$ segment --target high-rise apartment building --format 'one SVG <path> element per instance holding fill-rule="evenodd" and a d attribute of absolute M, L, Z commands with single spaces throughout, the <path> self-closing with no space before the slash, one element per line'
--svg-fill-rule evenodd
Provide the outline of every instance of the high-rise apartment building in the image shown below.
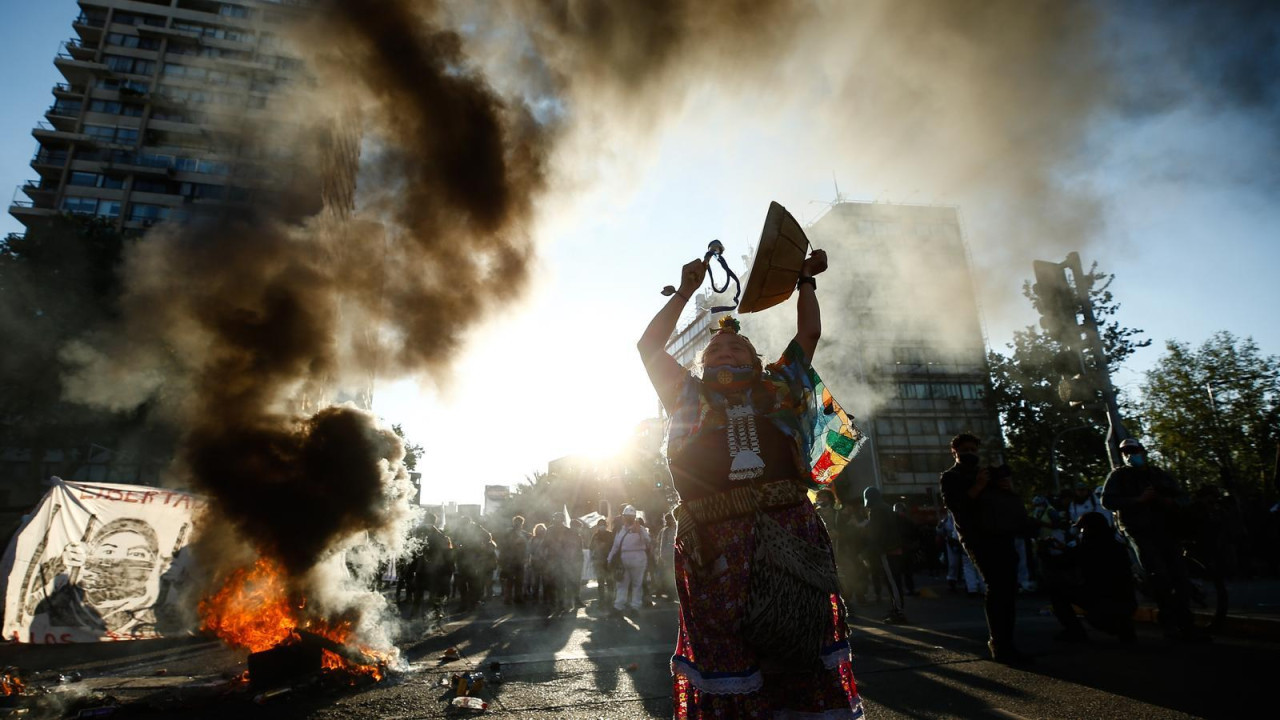
<path fill-rule="evenodd" d="M 301 70 L 301 62 L 289 55 L 282 40 L 284 28 L 308 7 L 305 0 L 79 0 L 80 14 L 72 23 L 73 34 L 53 61 L 66 80 L 52 88 L 53 102 L 33 131 L 38 147 L 30 163 L 38 177 L 22 186 L 9 211 L 26 226 L 59 212 L 96 216 L 113 221 L 124 231 L 136 233 L 164 220 L 185 220 L 260 201 L 279 203 L 283 191 L 299 217 L 327 207 L 342 213 L 353 201 L 358 135 L 337 126 L 320 131 L 329 134 L 319 155 L 323 173 L 291 161 L 296 148 L 276 149 L 253 130 L 288 120 L 271 116 L 270 100 Z"/>

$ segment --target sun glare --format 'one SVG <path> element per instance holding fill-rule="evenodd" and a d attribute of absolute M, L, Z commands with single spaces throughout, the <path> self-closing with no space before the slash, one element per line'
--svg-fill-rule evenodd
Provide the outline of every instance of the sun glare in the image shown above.
<path fill-rule="evenodd" d="M 425 448 L 417 469 L 422 474 L 423 502 L 479 502 L 485 485 L 516 485 L 534 472 L 545 472 L 549 461 L 572 454 L 604 460 L 622 451 L 640 422 L 657 414 L 658 403 L 629 338 L 602 339 L 599 334 L 591 336 L 591 363 L 565 359 L 589 357 L 581 348 L 572 348 L 569 337 L 554 330 L 535 332 L 538 323 L 524 323 L 509 333 L 493 333 L 478 341 L 457 366 L 454 380 L 442 391 L 410 380 L 379 387 L 375 394 L 375 412 L 389 423 L 401 423 L 409 439 Z"/>

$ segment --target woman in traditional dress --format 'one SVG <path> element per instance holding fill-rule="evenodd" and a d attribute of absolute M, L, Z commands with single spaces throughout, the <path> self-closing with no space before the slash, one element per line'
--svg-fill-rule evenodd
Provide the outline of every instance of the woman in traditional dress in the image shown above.
<path fill-rule="evenodd" d="M 847 462 L 860 437 L 809 366 L 821 332 L 815 276 L 826 269 L 826 253 L 817 250 L 805 261 L 799 282 L 797 333 L 778 362 L 765 367 L 735 319 L 725 317 L 702 354 L 702 377 L 692 375 L 663 350 L 684 306 L 703 281 L 707 265 L 699 259 L 684 265 L 680 287 L 648 326 L 638 346 L 652 382 L 670 418 L 665 453 L 681 503 L 676 509 L 677 533 L 674 558 L 680 611 L 677 647 L 671 662 L 675 718 L 824 718 L 830 720 L 863 717 L 852 669 L 845 608 L 839 592 L 831 541 L 806 492 L 833 478 L 830 454 L 814 453 L 824 443 L 833 418 L 843 419 L 830 434 Z"/>

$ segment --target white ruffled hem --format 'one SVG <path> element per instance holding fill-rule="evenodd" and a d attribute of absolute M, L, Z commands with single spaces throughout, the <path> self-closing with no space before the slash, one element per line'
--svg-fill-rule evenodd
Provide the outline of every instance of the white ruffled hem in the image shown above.
<path fill-rule="evenodd" d="M 674 676 L 682 677 L 688 681 L 691 686 L 702 692 L 718 695 L 731 694 L 747 694 L 761 690 L 763 686 L 763 676 L 759 669 L 746 675 L 730 677 L 705 677 L 698 669 L 682 658 L 673 657 L 671 661 L 671 671 Z"/>

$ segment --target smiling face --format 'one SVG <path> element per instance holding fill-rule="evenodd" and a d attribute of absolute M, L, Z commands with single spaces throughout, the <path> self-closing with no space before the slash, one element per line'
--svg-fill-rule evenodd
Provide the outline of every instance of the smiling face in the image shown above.
<path fill-rule="evenodd" d="M 727 332 L 721 332 L 714 336 L 703 351 L 702 360 L 703 367 L 731 366 L 738 367 L 748 367 L 758 364 L 759 360 L 750 342 L 738 335 Z"/>

